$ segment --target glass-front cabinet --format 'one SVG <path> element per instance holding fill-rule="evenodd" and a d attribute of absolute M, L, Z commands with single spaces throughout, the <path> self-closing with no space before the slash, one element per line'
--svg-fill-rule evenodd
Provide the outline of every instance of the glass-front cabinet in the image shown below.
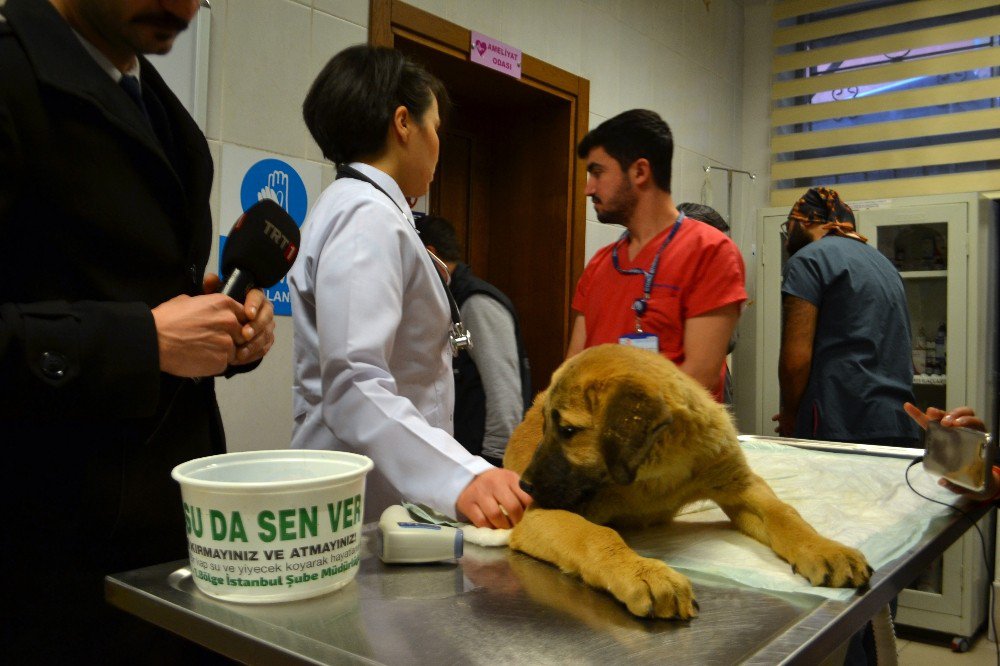
<path fill-rule="evenodd" d="M 897 267 L 906 292 L 912 330 L 911 353 L 914 372 L 914 396 L 919 408 L 972 406 L 995 434 L 997 393 L 997 268 L 998 264 L 996 204 L 977 193 L 911 197 L 863 202 L 848 202 L 855 210 L 858 231 Z M 777 370 L 780 347 L 781 315 L 781 273 L 787 257 L 778 231 L 790 208 L 784 207 L 758 210 L 756 243 L 752 249 L 757 268 L 755 303 L 742 315 L 740 344 L 736 348 L 734 377 L 736 417 L 741 433 L 772 435 L 775 427 L 770 417 L 778 412 L 779 394 Z M 960 644 L 984 623 L 990 581 L 978 534 L 972 529 L 900 595 L 896 623 L 952 634 Z M 992 553 L 992 515 L 979 522 Z"/>
<path fill-rule="evenodd" d="M 996 358 L 997 266 L 998 262 L 995 203 L 978 194 L 904 197 L 874 202 L 854 202 L 858 230 L 898 268 L 906 291 L 911 320 L 915 399 L 919 406 L 953 407 L 970 404 L 994 431 L 997 396 Z M 780 225 L 787 219 L 788 207 L 758 210 L 756 241 L 751 249 L 756 265 L 752 302 L 740 321 L 740 341 L 735 350 L 735 410 L 740 431 L 747 434 L 772 435 L 775 429 L 771 417 L 778 412 L 779 396 L 777 376 L 781 323 L 781 274 L 787 258 L 780 235 Z"/>
<path fill-rule="evenodd" d="M 914 394 L 918 407 L 925 410 L 929 406 L 944 408 L 967 404 L 965 370 L 967 361 L 965 296 L 967 288 L 967 206 L 962 203 L 899 208 L 881 208 L 858 211 L 858 230 L 899 270 L 907 296 L 912 334 L 911 346 L 914 374 Z"/>
<path fill-rule="evenodd" d="M 962 203 L 859 211 L 858 229 L 898 270 L 904 286 L 910 315 L 914 398 L 923 411 L 929 406 L 945 408 L 968 404 L 966 373 L 968 349 L 966 342 L 966 319 L 968 211 Z M 977 565 L 977 551 L 982 552 L 977 536 L 970 534 L 939 558 L 900 594 L 897 624 L 954 633 L 956 646 L 961 646 L 976 629 L 983 614 L 971 612 L 972 598 L 963 601 L 963 589 L 969 587 L 985 594 L 987 587 L 982 564 Z M 965 580 L 966 574 L 982 572 Z"/>

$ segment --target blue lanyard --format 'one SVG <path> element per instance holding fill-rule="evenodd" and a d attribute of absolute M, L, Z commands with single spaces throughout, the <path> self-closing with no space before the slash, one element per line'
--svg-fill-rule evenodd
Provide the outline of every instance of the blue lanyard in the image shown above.
<path fill-rule="evenodd" d="M 633 303 L 632 308 L 640 318 L 644 314 L 647 308 L 647 303 L 650 297 L 654 279 L 661 255 L 677 233 L 684 218 L 684 212 L 679 212 L 678 217 L 668 234 L 656 252 L 649 271 L 638 268 L 622 269 L 619 262 L 618 253 L 618 246 L 622 240 L 627 239 L 630 233 L 626 230 L 612 248 L 612 260 L 614 268 L 620 273 L 626 275 L 644 275 L 644 296 Z"/>

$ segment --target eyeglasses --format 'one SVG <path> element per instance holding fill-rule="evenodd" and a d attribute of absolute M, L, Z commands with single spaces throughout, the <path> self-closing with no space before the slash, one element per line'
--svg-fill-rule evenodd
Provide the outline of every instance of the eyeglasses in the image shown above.
<path fill-rule="evenodd" d="M 786 221 L 781 224 L 779 228 L 781 238 L 783 242 L 788 240 L 789 234 L 789 221 Z"/>

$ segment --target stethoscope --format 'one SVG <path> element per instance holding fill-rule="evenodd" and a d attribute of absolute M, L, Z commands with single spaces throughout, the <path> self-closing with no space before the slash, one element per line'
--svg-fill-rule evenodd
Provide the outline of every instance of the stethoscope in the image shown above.
<path fill-rule="evenodd" d="M 629 237 L 629 232 L 626 230 L 612 248 L 612 262 L 614 267 L 621 275 L 644 275 L 644 281 L 643 296 L 634 301 L 631 308 L 636 313 L 636 328 L 638 332 L 642 332 L 640 321 L 648 309 L 648 304 L 651 294 L 654 279 L 662 253 L 670 243 L 679 229 L 684 218 L 684 213 L 680 212 L 670 231 L 655 253 L 651 266 L 648 271 L 639 268 L 621 269 L 618 254 L 618 247 L 621 242 Z"/>
<path fill-rule="evenodd" d="M 458 306 L 445 277 L 449 272 L 446 264 L 427 249 L 428 254 L 431 258 L 450 305 L 452 323 L 449 329 L 449 339 L 454 357 L 462 350 L 472 349 L 473 345 L 471 334 L 464 326 Z M 407 218 L 405 213 L 392 196 L 374 181 L 359 171 L 348 165 L 343 164 L 337 166 L 337 174 L 336 179 L 351 178 L 366 182 L 385 195 L 401 212 Z"/>

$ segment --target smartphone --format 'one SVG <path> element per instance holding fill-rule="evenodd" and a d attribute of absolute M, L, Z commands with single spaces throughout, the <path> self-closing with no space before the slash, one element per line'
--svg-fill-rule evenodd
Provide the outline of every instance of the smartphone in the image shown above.
<path fill-rule="evenodd" d="M 986 490 L 991 477 L 993 464 L 997 457 L 997 447 L 990 434 L 978 430 L 961 427 L 944 427 L 932 420 L 924 434 L 924 451 L 923 468 L 933 475 L 944 478 L 950 482 L 974 492 L 982 492 Z"/>

